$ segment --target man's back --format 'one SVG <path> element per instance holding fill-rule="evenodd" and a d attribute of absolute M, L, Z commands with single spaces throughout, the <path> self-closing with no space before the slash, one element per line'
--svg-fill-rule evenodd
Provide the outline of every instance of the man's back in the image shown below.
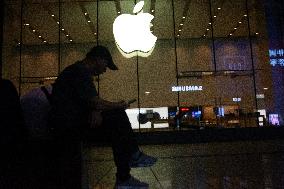
<path fill-rule="evenodd" d="M 86 67 L 80 62 L 76 62 L 75 64 L 71 65 L 64 69 L 55 82 L 53 86 L 52 95 L 52 99 L 51 120 L 53 125 L 58 129 L 63 130 L 74 129 L 76 130 L 87 125 L 90 112 L 90 99 L 97 95 L 96 89 L 93 83 L 93 77 Z"/>

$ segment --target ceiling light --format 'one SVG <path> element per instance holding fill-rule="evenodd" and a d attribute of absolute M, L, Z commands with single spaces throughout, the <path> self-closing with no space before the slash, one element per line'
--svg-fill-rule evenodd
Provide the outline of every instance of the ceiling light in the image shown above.
<path fill-rule="evenodd" d="M 56 23 L 59 24 L 59 22 Z"/>
<path fill-rule="evenodd" d="M 232 36 L 234 34 L 231 33 L 228 35 Z"/>
<path fill-rule="evenodd" d="M 245 17 L 247 17 L 246 13 L 244 16 Z"/>
<path fill-rule="evenodd" d="M 254 34 L 258 35 L 260 33 L 257 32 Z"/>
<path fill-rule="evenodd" d="M 184 16 L 181 18 L 185 19 L 187 17 Z"/>
<path fill-rule="evenodd" d="M 116 12 L 119 14 L 120 14 L 120 11 Z"/>
<path fill-rule="evenodd" d="M 180 28 L 178 31 L 182 31 Z"/>
<path fill-rule="evenodd" d="M 34 29 L 31 31 L 36 32 L 36 30 Z"/>
<path fill-rule="evenodd" d="M 72 42 L 74 40 L 71 39 L 68 41 Z"/>
<path fill-rule="evenodd" d="M 204 34 L 203 36 L 205 37 L 207 35 Z"/>
<path fill-rule="evenodd" d="M 154 12 L 154 10 L 151 10 L 151 12 Z"/>
<path fill-rule="evenodd" d="M 46 43 L 48 41 L 45 40 L 42 42 Z"/>
<path fill-rule="evenodd" d="M 218 16 L 215 15 L 212 17 L 216 18 Z"/>
<path fill-rule="evenodd" d="M 83 14 L 87 15 L 89 13 L 86 12 Z"/>
<path fill-rule="evenodd" d="M 40 35 L 37 37 L 41 38 L 43 36 Z"/>
<path fill-rule="evenodd" d="M 210 25 L 213 23 L 209 22 L 209 26 Z"/>
<path fill-rule="evenodd" d="M 237 23 L 241 24 L 243 22 L 240 21 Z"/>
<path fill-rule="evenodd" d="M 183 24 L 184 23 L 179 24 L 182 26 Z"/>
<path fill-rule="evenodd" d="M 60 29 L 63 31 L 64 31 L 64 28 Z"/>
<path fill-rule="evenodd" d="M 97 35 L 97 33 L 94 33 L 94 35 Z"/>
<path fill-rule="evenodd" d="M 88 20 L 88 24 L 89 23 L 92 21 Z"/>
<path fill-rule="evenodd" d="M 56 15 L 53 14 L 50 16 L 54 17 Z"/>
<path fill-rule="evenodd" d="M 27 23 L 23 25 L 29 26 L 29 24 Z"/>
<path fill-rule="evenodd" d="M 262 88 L 265 90 L 268 90 L 268 88 L 266 87 Z"/>
<path fill-rule="evenodd" d="M 205 29 L 208 31 L 209 31 L 209 28 Z"/>
<path fill-rule="evenodd" d="M 235 26 L 234 30 L 238 29 L 236 28 Z"/>
<path fill-rule="evenodd" d="M 66 38 L 67 37 L 70 35 L 66 34 Z"/>
<path fill-rule="evenodd" d="M 221 8 L 219 7 L 216 9 L 221 10 Z"/>
<path fill-rule="evenodd" d="M 146 91 L 145 94 L 150 94 L 152 92 Z"/>

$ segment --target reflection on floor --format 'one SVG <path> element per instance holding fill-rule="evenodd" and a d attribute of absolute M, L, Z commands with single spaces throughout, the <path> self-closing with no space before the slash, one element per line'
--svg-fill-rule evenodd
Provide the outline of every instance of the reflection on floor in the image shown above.
<path fill-rule="evenodd" d="M 269 140 L 265 141 L 250 141 L 218 143 L 185 144 L 171 145 L 150 145 L 140 146 L 143 151 L 159 158 L 157 164 L 150 168 L 140 168 L 131 170 L 132 175 L 141 180 L 149 183 L 151 189 L 201 189 L 206 188 L 215 189 L 259 189 L 263 188 L 268 189 L 284 188 L 284 145 L 283 140 Z M 85 158 L 84 162 L 85 170 L 84 181 L 88 183 L 90 189 L 104 189 L 113 188 L 115 180 L 115 173 L 116 169 L 113 162 L 111 148 L 107 147 L 87 147 L 84 153 Z"/>

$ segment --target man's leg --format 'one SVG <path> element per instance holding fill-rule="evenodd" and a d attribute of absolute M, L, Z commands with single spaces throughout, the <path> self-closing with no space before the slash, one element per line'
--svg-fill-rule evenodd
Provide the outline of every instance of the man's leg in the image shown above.
<path fill-rule="evenodd" d="M 117 178 L 121 180 L 125 180 L 130 178 L 130 167 L 129 162 L 132 154 L 139 151 L 138 145 L 136 140 L 135 140 L 133 131 L 126 112 L 122 109 L 117 109 L 119 110 L 106 111 L 102 113 L 103 117 L 103 123 L 102 127 L 104 131 L 110 139 L 112 144 L 114 160 L 117 167 Z"/>

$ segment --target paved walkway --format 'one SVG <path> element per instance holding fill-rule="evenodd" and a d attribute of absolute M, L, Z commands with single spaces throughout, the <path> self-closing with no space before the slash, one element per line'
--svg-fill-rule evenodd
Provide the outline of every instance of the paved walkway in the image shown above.
<path fill-rule="evenodd" d="M 220 142 L 216 143 L 182 144 L 174 145 L 150 145 L 140 146 L 143 151 L 159 158 L 157 164 L 150 168 L 140 168 L 131 170 L 132 175 L 150 184 L 150 189 L 231 189 L 276 189 L 284 188 L 284 140 L 267 140 L 265 141 Z M 115 180 L 115 167 L 113 161 L 111 148 L 107 147 L 90 147 L 85 150 L 85 181 L 88 180 L 90 189 L 104 189 L 113 188 Z"/>

